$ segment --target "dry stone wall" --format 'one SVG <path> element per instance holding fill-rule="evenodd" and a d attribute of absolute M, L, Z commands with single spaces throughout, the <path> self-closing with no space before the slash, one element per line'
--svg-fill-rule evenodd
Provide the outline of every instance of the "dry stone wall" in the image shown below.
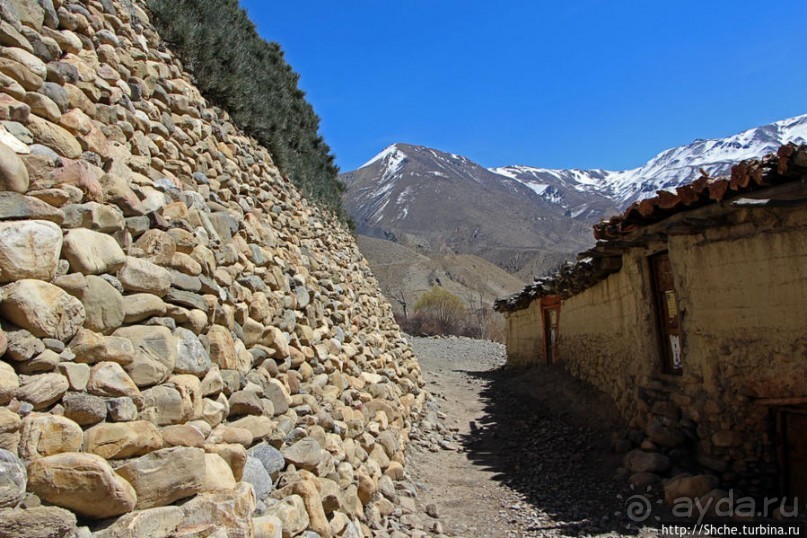
<path fill-rule="evenodd" d="M 419 368 L 352 237 L 341 225 L 305 202 L 273 164 L 268 152 L 229 123 L 227 114 L 207 104 L 172 53 L 160 41 L 143 6 L 131 0 L 3 0 L 0 9 L 0 409 L 0 536 L 98 537 L 351 536 L 399 534 L 398 482 L 403 479 L 409 426 L 427 401 Z"/>

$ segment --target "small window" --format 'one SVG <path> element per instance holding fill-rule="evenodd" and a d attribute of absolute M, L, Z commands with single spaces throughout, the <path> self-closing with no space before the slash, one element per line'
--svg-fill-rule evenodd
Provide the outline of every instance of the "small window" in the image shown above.
<path fill-rule="evenodd" d="M 681 347 L 681 332 L 679 311 L 677 295 L 675 290 L 671 263 L 667 252 L 663 252 L 649 258 L 656 311 L 662 368 L 665 373 L 678 375 L 682 374 L 683 366 L 683 355 Z"/>

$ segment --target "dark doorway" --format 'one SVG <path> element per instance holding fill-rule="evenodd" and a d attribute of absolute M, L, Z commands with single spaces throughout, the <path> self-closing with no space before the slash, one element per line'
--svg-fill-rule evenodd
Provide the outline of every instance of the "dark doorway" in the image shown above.
<path fill-rule="evenodd" d="M 659 333 L 659 343 L 664 373 L 681 375 L 683 368 L 683 355 L 681 345 L 681 336 L 678 300 L 674 285 L 674 281 L 671 263 L 668 252 L 663 252 L 649 258 Z"/>
<path fill-rule="evenodd" d="M 780 440 L 780 460 L 783 492 L 788 499 L 798 498 L 801 507 L 807 498 L 807 407 L 789 407 L 778 410 L 778 420 Z"/>
<path fill-rule="evenodd" d="M 550 364 L 557 360 L 558 346 L 559 322 L 561 301 L 559 296 L 547 296 L 541 298 L 541 310 L 543 322 L 544 334 L 544 347 L 545 363 Z"/>

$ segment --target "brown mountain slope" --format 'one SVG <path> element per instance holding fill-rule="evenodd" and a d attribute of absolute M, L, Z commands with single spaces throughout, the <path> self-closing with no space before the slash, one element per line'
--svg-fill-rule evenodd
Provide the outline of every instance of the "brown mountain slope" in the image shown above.
<path fill-rule="evenodd" d="M 589 226 L 564 214 L 565 210 L 544 200 L 533 190 L 514 179 L 493 173 L 464 157 L 420 146 L 399 143 L 389 147 L 359 169 L 343 174 L 340 178 L 346 187 L 343 197 L 344 206 L 355 221 L 358 234 L 396 241 L 428 255 L 462 253 L 481 257 L 514 274 L 536 257 L 554 260 L 558 254 L 568 255 L 593 245 Z"/>
<path fill-rule="evenodd" d="M 471 308 L 488 307 L 495 298 L 511 294 L 523 288 L 523 281 L 481 258 L 471 255 L 439 255 L 427 256 L 407 247 L 391 241 L 363 236 L 357 236 L 359 247 L 369 264 L 384 294 L 389 298 L 395 312 L 403 314 L 404 302 L 410 315 L 418 297 L 433 286 L 438 284 L 459 297 Z"/>

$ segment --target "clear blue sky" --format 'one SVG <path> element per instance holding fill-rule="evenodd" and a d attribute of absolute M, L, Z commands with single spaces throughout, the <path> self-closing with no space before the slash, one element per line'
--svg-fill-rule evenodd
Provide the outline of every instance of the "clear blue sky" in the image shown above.
<path fill-rule="evenodd" d="M 663 149 L 701 138 L 720 137 L 776 120 L 807 113 L 807 5 L 806 1 L 714 0 L 645 1 L 601 0 L 530 1 L 450 0 L 303 0 L 289 1 L 241 0 L 264 39 L 280 42 L 321 120 L 321 129 L 343 171 L 354 169 L 391 143 L 398 141 L 425 145 L 466 156 L 486 166 L 521 164 L 546 167 L 624 169 L 638 166 Z"/>

